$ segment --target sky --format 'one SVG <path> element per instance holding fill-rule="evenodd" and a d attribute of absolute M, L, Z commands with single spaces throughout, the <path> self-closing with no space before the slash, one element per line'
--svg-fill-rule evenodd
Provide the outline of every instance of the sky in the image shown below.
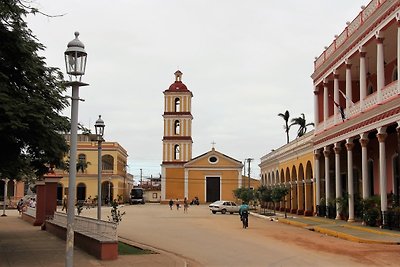
<path fill-rule="evenodd" d="M 65 73 L 64 52 L 69 41 L 73 40 L 75 31 L 81 32 L 79 38 L 84 44 L 88 55 L 86 72 L 81 81 L 91 84 L 80 89 L 80 97 L 86 101 L 79 103 L 79 122 L 94 132 L 94 124 L 100 114 L 105 123 L 105 140 L 119 142 L 128 152 L 128 171 L 138 178 L 141 168 L 143 177 L 156 176 L 161 173 L 164 100 L 163 92 L 175 81 L 174 72 L 178 69 L 183 72 L 182 82 L 193 92 L 192 107 L 193 122 L 192 127 L 193 157 L 209 152 L 214 141 L 216 150 L 243 162 L 247 158 L 253 158 L 250 175 L 257 178 L 261 174 L 258 166 L 261 157 L 285 144 L 284 120 L 276 115 L 289 110 L 291 118 L 298 117 L 304 112 L 307 122 L 313 122 L 313 84 L 310 76 L 313 72 L 314 58 L 322 53 L 334 40 L 334 35 L 339 34 L 345 29 L 347 21 L 352 21 L 369 1 L 363 0 L 289 0 L 285 1 L 257 0 L 109 0 L 33 0 L 31 5 L 51 17 L 38 14 L 27 16 L 28 27 L 47 49 L 39 54 L 46 57 L 47 66 L 58 67 Z M 295 139 L 297 127 L 290 130 L 290 140 Z M 70 117 L 70 111 L 68 107 L 62 114 Z M 71 89 L 67 89 L 66 94 L 71 95 Z"/>

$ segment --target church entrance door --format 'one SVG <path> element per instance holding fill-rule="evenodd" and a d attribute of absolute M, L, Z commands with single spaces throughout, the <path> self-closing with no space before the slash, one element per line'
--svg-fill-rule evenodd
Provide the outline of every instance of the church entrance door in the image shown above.
<path fill-rule="evenodd" d="M 220 200 L 220 178 L 218 177 L 206 177 L 206 202 L 213 202 L 219 200 Z"/>

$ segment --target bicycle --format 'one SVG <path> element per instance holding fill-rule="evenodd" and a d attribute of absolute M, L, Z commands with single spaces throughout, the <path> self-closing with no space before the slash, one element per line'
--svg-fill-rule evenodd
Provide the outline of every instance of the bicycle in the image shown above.
<path fill-rule="evenodd" d="M 248 226 L 248 214 L 247 212 L 242 212 L 244 213 L 240 215 L 242 223 L 244 229 L 246 229 Z"/>

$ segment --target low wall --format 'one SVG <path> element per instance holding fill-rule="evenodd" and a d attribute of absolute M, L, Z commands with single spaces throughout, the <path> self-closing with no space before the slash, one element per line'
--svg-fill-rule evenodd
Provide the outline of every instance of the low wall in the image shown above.
<path fill-rule="evenodd" d="M 25 221 L 33 225 L 34 225 L 34 224 L 36 220 L 36 218 L 26 213 L 22 213 L 21 218 Z"/>
<path fill-rule="evenodd" d="M 114 260 L 118 258 L 118 248 L 117 225 L 112 222 L 102 221 L 87 217 L 75 216 L 74 225 L 74 244 L 99 259 L 104 260 Z M 67 215 L 63 213 L 55 212 L 54 217 L 45 221 L 46 230 L 51 233 L 64 240 L 66 240 L 67 224 Z"/>
<path fill-rule="evenodd" d="M 74 244 L 88 253 L 92 255 L 101 260 L 114 260 L 118 258 L 118 241 L 112 240 L 99 240 L 95 238 L 88 235 L 85 235 L 75 231 L 74 234 Z M 50 221 L 45 221 L 46 230 L 61 239 L 66 240 L 66 228 L 62 226 L 55 224 Z"/>

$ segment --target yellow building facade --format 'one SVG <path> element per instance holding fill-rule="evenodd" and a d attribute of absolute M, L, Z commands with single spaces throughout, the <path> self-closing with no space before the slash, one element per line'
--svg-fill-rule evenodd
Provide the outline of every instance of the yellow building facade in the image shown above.
<path fill-rule="evenodd" d="M 193 96 L 192 92 L 182 82 L 182 74 L 179 70 L 175 72 L 175 81 L 168 89 L 164 91 L 164 110 L 163 161 L 161 165 L 162 169 L 161 186 L 161 201 L 165 202 L 171 199 L 181 199 L 186 198 L 190 200 L 198 196 L 200 203 L 212 202 L 220 199 L 229 200 L 235 200 L 233 190 L 242 186 L 242 176 L 241 171 L 244 165 L 239 161 L 234 159 L 220 152 L 216 151 L 214 147 L 209 151 L 197 157 L 192 158 L 192 123 L 193 117 L 191 113 L 191 100 Z"/>
<path fill-rule="evenodd" d="M 289 189 L 289 193 L 281 204 L 279 208 L 295 214 L 313 215 L 316 209 L 315 204 L 315 193 L 313 173 L 313 167 L 314 159 L 312 138 L 314 133 L 312 131 L 282 147 L 281 147 L 262 157 L 259 166 L 261 170 L 261 183 L 270 187 L 277 186 L 285 186 Z"/>
<path fill-rule="evenodd" d="M 133 186 L 133 179 L 126 173 L 127 159 L 128 155 L 126 150 L 117 142 L 102 142 L 102 162 L 101 185 L 102 190 L 101 194 L 102 198 L 102 203 L 106 203 L 111 199 L 119 200 L 121 202 L 129 200 L 129 191 Z M 87 167 L 77 171 L 76 182 L 76 201 L 84 201 L 88 199 L 94 200 L 98 196 L 98 143 L 95 135 L 91 134 L 87 135 L 78 135 L 77 152 L 77 158 L 79 163 Z M 57 198 L 60 203 L 64 195 L 68 195 L 69 181 L 69 175 L 67 171 L 57 170 L 56 173 L 62 177 L 58 185 L 57 194 Z M 65 137 L 69 142 L 69 134 Z"/>

